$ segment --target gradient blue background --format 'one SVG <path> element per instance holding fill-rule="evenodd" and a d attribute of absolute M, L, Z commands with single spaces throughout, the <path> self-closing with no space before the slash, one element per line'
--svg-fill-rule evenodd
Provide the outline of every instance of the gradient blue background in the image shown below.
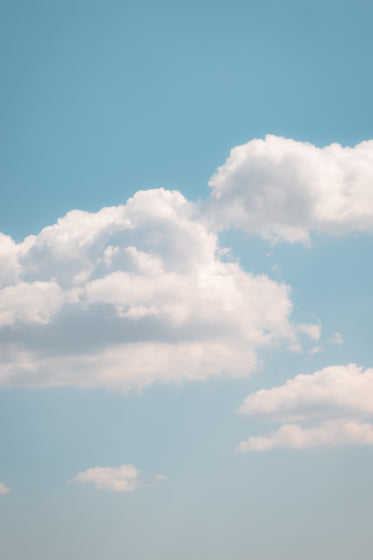
<path fill-rule="evenodd" d="M 109 391 L 66 389 L 0 391 L 0 477 L 13 491 L 0 499 L 0 560 L 190 559 L 278 560 L 371 560 L 372 482 L 373 453 L 371 449 L 329 449 L 300 452 L 281 450 L 244 456 L 231 453 L 239 441 L 261 431 L 261 425 L 233 413 L 245 395 L 261 387 L 277 384 L 298 373 L 310 373 L 329 364 L 354 362 L 372 367 L 371 329 L 372 241 L 368 236 L 349 236 L 343 240 L 321 237 L 313 239 L 313 248 L 277 245 L 269 258 L 267 243 L 234 233 L 222 235 L 249 271 L 272 274 L 271 265 L 281 263 L 281 279 L 293 286 L 294 318 L 301 321 L 319 317 L 326 339 L 338 330 L 343 334 L 344 344 L 309 357 L 280 353 L 265 357 L 262 373 L 246 381 L 212 381 L 175 387 L 157 385 L 129 398 Z M 373 136 L 371 53 L 373 46 L 373 6 L 371 2 L 303 1 L 158 1 L 14 0 L 0 2 L 0 155 L 0 230 L 19 240 L 49 224 L 72 208 L 91 210 L 123 202 L 140 188 L 173 187 L 192 200 L 208 197 L 207 182 L 233 146 L 270 133 L 323 145 L 335 142 L 350 146 Z M 142 488 L 131 494 L 107 494 L 86 486 L 65 484 L 78 472 L 95 465 L 112 466 L 131 462 L 151 478 L 159 473 L 168 476 L 163 486 Z"/>
<path fill-rule="evenodd" d="M 222 164 L 233 146 L 271 133 L 323 145 L 334 142 L 351 145 L 371 137 L 373 115 L 371 107 L 373 79 L 371 69 L 373 6 L 371 2 L 315 1 L 201 1 L 197 2 L 64 0 L 1 1 L 0 11 L 1 95 L 1 173 L 2 195 L 0 203 L 2 230 L 20 236 L 37 230 L 71 208 L 93 209 L 121 202 L 140 188 L 159 186 L 179 189 L 189 197 L 207 196 L 206 182 L 218 165 Z"/>

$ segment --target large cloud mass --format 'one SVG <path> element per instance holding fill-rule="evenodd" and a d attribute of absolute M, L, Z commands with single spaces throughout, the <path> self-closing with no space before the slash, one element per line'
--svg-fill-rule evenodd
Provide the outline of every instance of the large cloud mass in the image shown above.
<path fill-rule="evenodd" d="M 214 375 L 245 376 L 255 367 L 257 350 L 283 341 L 296 346 L 298 333 L 308 333 L 312 338 L 314 327 L 294 326 L 289 320 L 291 306 L 288 287 L 277 283 L 263 275 L 255 276 L 244 271 L 237 262 L 229 262 L 219 248 L 216 235 L 208 229 L 196 205 L 187 201 L 180 193 L 160 190 L 139 191 L 126 205 L 103 209 L 95 214 L 74 210 L 51 226 L 17 244 L 5 235 L 0 236 L 0 347 L 1 357 L 0 384 L 4 386 L 49 386 L 58 385 L 103 386 L 125 390 L 146 385 L 154 380 L 177 381 L 184 379 L 202 379 Z"/>
<path fill-rule="evenodd" d="M 287 447 L 298 448 L 318 446 L 365 445 L 373 445 L 373 426 L 363 420 L 373 419 L 373 369 L 362 370 L 353 363 L 346 366 L 331 366 L 310 375 L 299 375 L 288 381 L 284 385 L 267 390 L 262 389 L 248 396 L 239 409 L 240 413 L 284 424 L 277 432 L 265 437 L 252 437 L 240 444 L 238 450 L 243 451 L 269 449 L 275 447 Z"/>
<path fill-rule="evenodd" d="M 233 148 L 225 164 L 219 168 L 210 181 L 212 193 L 207 205 L 211 219 L 217 229 L 233 227 L 273 240 L 300 241 L 307 244 L 311 230 L 338 234 L 350 231 L 373 231 L 373 140 L 363 142 L 352 148 L 334 144 L 321 148 L 316 147 L 311 144 L 269 135 L 263 140 L 257 139 Z"/>

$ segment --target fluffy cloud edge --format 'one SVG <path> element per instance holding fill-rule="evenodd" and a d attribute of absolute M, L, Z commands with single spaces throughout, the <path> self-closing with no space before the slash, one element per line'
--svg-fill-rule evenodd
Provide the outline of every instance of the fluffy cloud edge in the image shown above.
<path fill-rule="evenodd" d="M 337 235 L 349 232 L 373 232 L 373 193 L 371 186 L 373 179 L 373 140 L 364 141 L 353 147 L 343 147 L 337 142 L 321 148 L 308 143 L 268 134 L 264 139 L 255 139 L 232 149 L 228 158 L 210 179 L 211 196 L 206 203 L 206 213 L 216 230 L 234 227 L 273 241 L 300 242 L 309 246 L 311 232 L 321 232 Z"/>
<path fill-rule="evenodd" d="M 289 287 L 263 275 L 255 275 L 244 270 L 238 262 L 222 258 L 217 235 L 206 226 L 197 204 L 187 201 L 178 191 L 154 190 L 138 192 L 123 205 L 105 208 L 95 213 L 73 210 L 51 226 L 17 244 L 5 236 L 0 236 L 0 252 L 8 266 L 2 270 L 0 296 L 0 353 L 2 358 L 0 385 L 8 387 L 43 387 L 69 385 L 103 387 L 125 391 L 143 387 L 154 381 L 169 382 L 205 379 L 212 376 L 244 377 L 256 369 L 258 352 L 284 344 L 298 350 L 300 338 L 319 339 L 319 325 L 293 324 L 290 317 L 292 306 Z"/>
<path fill-rule="evenodd" d="M 317 420 L 327 420 L 330 415 L 336 418 L 344 418 L 359 419 L 373 417 L 373 368 L 364 369 L 352 363 L 347 365 L 341 365 L 329 366 L 311 374 L 300 374 L 291 379 L 287 380 L 285 384 L 268 389 L 262 389 L 246 397 L 238 410 L 239 414 L 255 416 L 259 418 L 280 422 L 309 422 Z"/>
<path fill-rule="evenodd" d="M 369 420 L 373 419 L 373 368 L 364 369 L 354 364 L 343 366 L 331 366 L 307 375 L 301 374 L 289 380 L 284 384 L 270 389 L 262 389 L 246 397 L 238 410 L 239 413 L 261 420 L 266 420 L 282 424 L 278 430 L 266 436 L 251 437 L 239 444 L 237 451 L 246 452 L 251 450 L 262 451 L 275 448 L 303 449 L 311 447 L 373 445 L 373 428 Z"/>

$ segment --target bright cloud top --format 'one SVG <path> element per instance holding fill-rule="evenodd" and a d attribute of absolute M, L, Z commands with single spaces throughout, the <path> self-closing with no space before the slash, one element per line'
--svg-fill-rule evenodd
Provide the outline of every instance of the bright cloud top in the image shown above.
<path fill-rule="evenodd" d="M 293 325 L 289 319 L 292 307 L 287 286 L 275 282 L 264 275 L 255 276 L 243 270 L 237 262 L 228 261 L 219 247 L 216 234 L 209 230 L 196 205 L 186 200 L 180 193 L 160 189 L 139 192 L 124 205 L 102 209 L 96 213 L 73 210 L 51 226 L 17 244 L 4 234 L 0 238 L 0 341 L 1 364 L 0 385 L 34 387 L 63 385 L 102 386 L 124 390 L 141 387 L 157 380 L 165 382 L 207 378 L 214 375 L 245 376 L 255 368 L 258 350 L 283 343 L 297 348 L 299 337 L 319 338 L 319 326 Z"/>
<path fill-rule="evenodd" d="M 7 487 L 4 483 L 0 482 L 0 495 L 2 495 L 10 493 L 11 490 Z"/>
<path fill-rule="evenodd" d="M 316 372 L 311 375 L 299 375 L 288 381 L 284 385 L 267 390 L 262 389 L 247 397 L 239 409 L 239 413 L 284 424 L 279 430 L 267 437 L 252 437 L 239 444 L 238 451 L 264 450 L 276 447 L 302 448 L 315 446 L 368 445 L 373 444 L 373 425 L 363 421 L 373 418 L 373 369 L 364 370 L 353 364 L 345 366 L 332 366 Z"/>
<path fill-rule="evenodd" d="M 315 231 L 339 234 L 349 231 L 373 232 L 373 140 L 365 141 L 352 148 L 334 144 L 322 148 L 290 139 L 268 135 L 265 140 L 256 139 L 232 149 L 229 158 L 210 180 L 212 193 L 207 205 L 211 214 L 211 219 L 217 229 L 233 227 L 273 240 L 309 242 L 309 232 Z"/>
<path fill-rule="evenodd" d="M 135 490 L 140 484 L 139 477 L 140 473 L 131 463 L 117 468 L 103 467 L 96 467 L 88 469 L 86 471 L 79 473 L 69 482 L 86 482 L 93 483 L 96 488 L 100 490 L 105 490 L 115 492 L 129 492 Z"/>

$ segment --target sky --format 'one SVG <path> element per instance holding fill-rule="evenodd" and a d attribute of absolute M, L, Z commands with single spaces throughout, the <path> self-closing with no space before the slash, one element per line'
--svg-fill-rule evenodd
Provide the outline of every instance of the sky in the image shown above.
<path fill-rule="evenodd" d="M 0 100 L 0 550 L 1 560 L 191 559 L 278 560 L 370 560 L 373 447 L 373 361 L 371 340 L 373 251 L 372 32 L 373 8 L 371 2 L 238 1 L 167 2 L 96 0 L 4 0 L 0 2 L 0 54 L 2 73 Z"/>

